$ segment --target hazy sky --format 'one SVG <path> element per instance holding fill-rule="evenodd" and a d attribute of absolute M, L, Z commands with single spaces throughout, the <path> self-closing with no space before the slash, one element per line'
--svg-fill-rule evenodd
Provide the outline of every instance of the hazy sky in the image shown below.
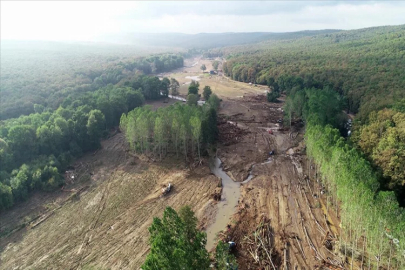
<path fill-rule="evenodd" d="M 209 32 L 213 33 L 224 32 L 281 32 L 314 29 L 355 29 L 373 26 L 405 24 L 405 2 L 395 1 L 363 1 L 359 2 L 347 1 L 331 1 L 327 2 L 319 1 L 251 1 L 247 2 L 237 1 L 171 2 L 173 1 L 156 2 L 80 1 L 29 2 L 15 1 L 1 1 L 1 39 L 73 40 L 91 41 L 102 35 L 133 32 L 168 32 L 193 33 Z"/>

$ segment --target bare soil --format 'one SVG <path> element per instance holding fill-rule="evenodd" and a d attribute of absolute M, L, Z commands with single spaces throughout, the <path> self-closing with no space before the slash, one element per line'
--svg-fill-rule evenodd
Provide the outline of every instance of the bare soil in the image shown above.
<path fill-rule="evenodd" d="M 90 170 L 77 171 L 77 178 L 83 177 L 80 173 L 88 175 L 92 178 L 82 185 L 88 187 L 82 192 L 76 193 L 80 188 L 72 190 L 70 186 L 65 187 L 66 194 L 76 194 L 65 202 L 59 198 L 51 203 L 61 205 L 53 210 L 43 211 L 40 218 L 47 217 L 43 222 L 34 227 L 32 223 L 19 232 L 19 237 L 14 233 L 1 239 L 1 269 L 80 269 L 86 265 L 115 269 L 137 269 L 142 264 L 149 249 L 148 244 L 149 234 L 147 229 L 155 216 L 161 216 L 166 205 L 178 209 L 186 203 L 191 206 L 201 220 L 203 214 L 218 183 L 218 179 L 210 173 L 208 166 L 201 166 L 193 170 L 187 169 L 181 160 L 171 157 L 162 162 L 154 162 L 150 160 L 141 160 L 126 151 L 127 147 L 122 132 L 103 142 L 103 148 L 95 154 L 90 154 L 77 161 L 74 166 L 90 167 Z M 161 197 L 161 186 L 170 182 L 175 187 L 167 196 Z M 21 207 L 27 205 L 20 205 L 17 209 L 0 218 L 3 223 L 8 215 L 15 215 Z M 46 202 L 50 198 L 42 198 Z"/>
<path fill-rule="evenodd" d="M 325 269 L 342 269 L 344 260 L 337 254 L 333 253 L 333 246 L 336 242 L 336 234 L 338 230 L 336 224 L 338 220 L 333 213 L 326 213 L 320 187 L 315 180 L 315 171 L 310 169 L 304 150 L 302 126 L 298 123 L 290 130 L 284 129 L 277 121 L 282 118 L 281 103 L 266 103 L 264 96 L 247 96 L 243 98 L 224 100 L 221 106 L 221 119 L 227 119 L 235 125 L 231 128 L 220 128 L 221 144 L 218 148 L 218 154 L 228 174 L 236 181 L 244 181 L 251 170 L 254 179 L 241 186 L 241 196 L 236 214 L 234 215 L 230 230 L 223 233 L 222 238 L 234 241 L 238 244 L 237 257 L 241 269 L 269 269 L 272 262 L 277 269 Z M 257 230 L 267 242 L 266 248 L 270 255 L 271 261 L 266 253 L 259 254 L 263 244 L 253 235 Z M 230 133 L 229 129 L 239 138 L 232 137 L 227 140 L 221 133 Z M 263 231 L 263 226 L 268 226 L 267 233 Z M 269 155 L 270 150 L 274 150 L 275 155 Z M 236 123 L 241 132 L 235 131 Z"/>

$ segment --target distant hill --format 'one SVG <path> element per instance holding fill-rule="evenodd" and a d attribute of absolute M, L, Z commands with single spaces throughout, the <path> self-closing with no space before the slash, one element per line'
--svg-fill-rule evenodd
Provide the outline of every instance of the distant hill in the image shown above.
<path fill-rule="evenodd" d="M 140 45 L 174 47 L 188 48 L 207 49 L 212 48 L 256 43 L 264 41 L 273 40 L 293 39 L 322 34 L 329 34 L 341 31 L 342 30 L 330 29 L 325 30 L 312 30 L 293 32 L 280 33 L 262 32 L 236 33 L 206 33 L 192 34 L 170 33 L 133 33 L 110 35 L 102 37 L 97 41 L 104 42 Z"/>

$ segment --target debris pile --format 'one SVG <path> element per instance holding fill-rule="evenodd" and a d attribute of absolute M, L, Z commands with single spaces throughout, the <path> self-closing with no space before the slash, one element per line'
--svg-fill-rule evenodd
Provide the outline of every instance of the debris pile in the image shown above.
<path fill-rule="evenodd" d="M 233 123 L 231 123 L 223 118 L 219 117 L 217 125 L 220 132 L 219 133 L 218 139 L 220 143 L 224 144 L 226 146 L 230 145 L 235 144 L 239 141 L 241 141 L 244 135 L 248 133 L 247 131 L 238 127 L 237 122 Z"/>
<path fill-rule="evenodd" d="M 212 193 L 212 197 L 215 201 L 219 201 L 221 200 L 222 188 L 223 187 L 217 187 L 214 191 L 213 195 Z"/>
<path fill-rule="evenodd" d="M 243 97 L 245 101 L 254 102 L 267 102 L 267 97 L 264 95 L 247 95 Z"/>
<path fill-rule="evenodd" d="M 279 269 L 278 267 L 280 263 L 280 258 L 278 254 L 275 249 L 274 238 L 274 234 L 272 233 L 272 229 L 270 225 L 270 221 L 267 217 L 263 216 L 260 223 L 252 233 L 245 236 L 242 241 L 242 245 L 243 249 L 247 251 L 252 257 L 256 265 L 258 265 L 260 269 Z"/>

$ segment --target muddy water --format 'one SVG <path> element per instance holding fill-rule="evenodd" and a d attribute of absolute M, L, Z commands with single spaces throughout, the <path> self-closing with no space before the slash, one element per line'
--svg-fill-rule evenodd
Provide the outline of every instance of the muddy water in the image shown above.
<path fill-rule="evenodd" d="M 222 230 L 226 229 L 227 224 L 231 222 L 230 219 L 234 213 L 240 196 L 240 183 L 234 181 L 222 170 L 221 166 L 221 162 L 219 158 L 215 157 L 210 163 L 211 172 L 222 179 L 222 186 L 223 188 L 221 201 L 217 203 L 218 210 L 215 219 L 214 223 L 210 225 L 207 229 L 207 243 L 206 247 L 208 251 L 213 248 L 215 243 L 216 234 Z"/>
<path fill-rule="evenodd" d="M 238 202 L 240 195 L 240 183 L 244 184 L 248 182 L 254 178 L 253 169 L 256 164 L 252 165 L 247 178 L 242 182 L 235 182 L 223 171 L 221 166 L 221 162 L 219 158 L 215 157 L 210 162 L 210 168 L 211 172 L 222 179 L 222 194 L 221 201 L 217 204 L 218 210 L 214 222 L 207 229 L 207 242 L 206 246 L 207 250 L 211 250 L 214 246 L 217 234 L 219 232 L 226 229 L 227 225 L 231 222 L 230 218 L 235 212 Z M 270 158 L 261 164 L 262 165 L 266 164 L 271 162 L 273 160 Z"/>

